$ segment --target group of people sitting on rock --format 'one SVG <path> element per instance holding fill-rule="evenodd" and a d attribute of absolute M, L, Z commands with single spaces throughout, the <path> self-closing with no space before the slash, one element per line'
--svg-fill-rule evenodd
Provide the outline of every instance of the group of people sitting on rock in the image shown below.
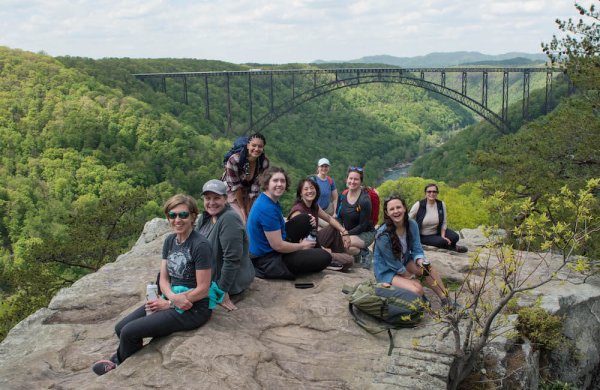
<path fill-rule="evenodd" d="M 265 137 L 258 133 L 250 136 L 245 149 L 231 155 L 225 164 L 225 172 L 221 180 L 211 179 L 203 185 L 202 192 L 204 210 L 201 214 L 195 199 L 187 195 L 177 194 L 164 203 L 164 212 L 173 232 L 164 241 L 158 282 L 160 298 L 145 303 L 117 323 L 115 329 L 119 342 L 117 350 L 110 358 L 96 362 L 92 369 L 99 376 L 113 369 L 143 347 L 143 339 L 165 336 L 178 331 L 195 329 L 207 322 L 218 303 L 228 310 L 238 309 L 231 298 L 247 289 L 255 277 L 267 279 L 294 279 L 299 275 L 319 272 L 327 268 L 340 271 L 348 270 L 354 263 L 374 243 L 374 272 L 376 281 L 409 290 L 423 297 L 423 288 L 415 277 L 425 276 L 425 283 L 446 303 L 447 292 L 439 275 L 433 266 L 424 271 L 423 262 L 425 258 L 421 243 L 464 252 L 466 248 L 457 246 L 458 235 L 446 227 L 446 205 L 437 199 L 438 189 L 434 183 L 425 188 L 427 198 L 415 204 L 408 213 L 404 199 L 395 195 L 385 199 L 383 206 L 384 221 L 376 230 L 371 221 L 371 201 L 363 187 L 363 168 L 348 167 L 344 196 L 339 196 L 335 183 L 328 175 L 330 163 L 325 157 L 319 160 L 317 173 L 298 182 L 295 201 L 285 220 L 279 200 L 290 187 L 291 181 L 284 169 L 270 165 L 264 153 Z"/>

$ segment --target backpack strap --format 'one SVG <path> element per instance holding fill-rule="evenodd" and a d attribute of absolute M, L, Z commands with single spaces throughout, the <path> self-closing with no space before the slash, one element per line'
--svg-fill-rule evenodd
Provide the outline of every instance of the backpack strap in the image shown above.
<path fill-rule="evenodd" d="M 392 350 L 393 352 L 394 344 L 393 335 L 391 331 L 392 327 L 381 325 L 380 326 L 374 325 L 369 325 L 363 320 L 358 317 L 355 312 L 353 308 L 353 304 L 349 302 L 349 310 L 355 322 L 364 329 L 371 334 L 377 334 L 386 330 L 387 330 L 389 341 L 388 356 L 391 356 Z"/>

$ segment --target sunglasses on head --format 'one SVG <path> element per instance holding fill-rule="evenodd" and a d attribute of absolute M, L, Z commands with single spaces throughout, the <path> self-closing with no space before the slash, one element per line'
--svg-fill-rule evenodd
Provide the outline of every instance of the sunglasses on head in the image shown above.
<path fill-rule="evenodd" d="M 349 166 L 348 169 L 349 173 L 350 171 L 363 172 L 364 168 L 356 166 Z"/>
<path fill-rule="evenodd" d="M 167 214 L 168 218 L 173 220 L 177 218 L 175 217 L 178 217 L 183 220 L 188 218 L 190 216 L 190 212 L 188 211 L 177 212 L 169 211 Z"/>
<path fill-rule="evenodd" d="M 392 200 L 401 200 L 400 196 L 398 195 L 391 195 L 387 197 L 384 200 L 384 202 L 388 202 Z"/>

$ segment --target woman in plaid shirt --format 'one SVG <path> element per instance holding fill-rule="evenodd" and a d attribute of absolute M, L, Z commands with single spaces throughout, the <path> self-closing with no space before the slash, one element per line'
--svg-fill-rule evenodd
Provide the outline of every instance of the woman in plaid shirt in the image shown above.
<path fill-rule="evenodd" d="M 225 171 L 222 179 L 227 185 L 227 198 L 233 209 L 237 211 L 245 225 L 251 207 L 254 201 L 260 192 L 260 187 L 258 178 L 263 171 L 269 167 L 269 161 L 264 153 L 264 148 L 266 144 L 266 139 L 261 133 L 254 133 L 248 137 L 248 142 L 245 148 L 241 152 L 232 154 L 225 164 Z"/>

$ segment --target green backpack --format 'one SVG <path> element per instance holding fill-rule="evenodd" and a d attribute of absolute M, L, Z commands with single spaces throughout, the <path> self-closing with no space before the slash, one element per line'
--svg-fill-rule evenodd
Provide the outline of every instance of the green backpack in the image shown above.
<path fill-rule="evenodd" d="M 390 341 L 388 355 L 391 355 L 394 344 L 391 329 L 414 327 L 422 320 L 425 308 L 428 304 L 425 298 L 419 296 L 408 290 L 398 288 L 394 286 L 386 287 L 382 284 L 371 281 L 364 281 L 353 287 L 344 286 L 342 290 L 347 296 L 349 303 L 349 310 L 355 321 L 359 325 L 370 333 L 375 334 L 387 330 Z M 371 321 L 366 321 L 364 316 L 358 315 L 357 310 L 361 313 L 365 313 Z"/>

